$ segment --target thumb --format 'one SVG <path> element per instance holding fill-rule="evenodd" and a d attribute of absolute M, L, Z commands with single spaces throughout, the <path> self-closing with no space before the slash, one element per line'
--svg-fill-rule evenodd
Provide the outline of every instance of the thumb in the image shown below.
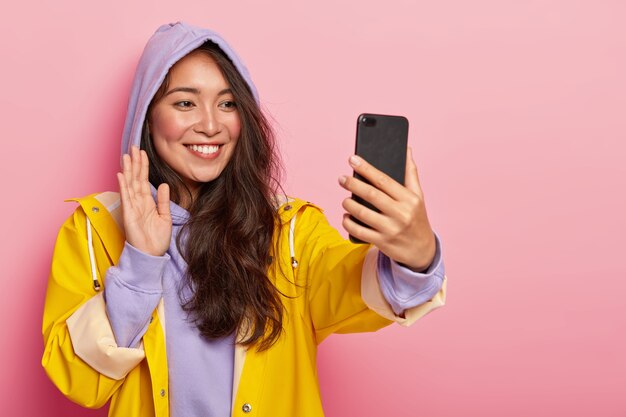
<path fill-rule="evenodd" d="M 158 186 L 157 192 L 157 208 L 159 215 L 170 217 L 170 195 L 169 184 L 163 183 Z"/>
<path fill-rule="evenodd" d="M 422 192 L 419 180 L 418 171 L 412 156 L 412 148 L 408 146 L 407 150 L 407 154 L 405 176 L 405 186 L 410 190 L 416 194 L 421 197 L 422 196 Z"/>

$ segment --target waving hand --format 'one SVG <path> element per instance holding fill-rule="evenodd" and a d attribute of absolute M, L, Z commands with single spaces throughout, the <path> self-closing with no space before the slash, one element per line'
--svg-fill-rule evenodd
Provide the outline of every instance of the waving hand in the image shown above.
<path fill-rule="evenodd" d="M 172 221 L 170 213 L 169 187 L 166 183 L 159 186 L 157 192 L 157 205 L 152 196 L 148 179 L 149 169 L 149 162 L 146 152 L 132 146 L 131 155 L 123 154 L 123 172 L 117 174 L 120 191 L 123 217 L 126 239 L 132 246 L 145 253 L 155 256 L 162 256 L 169 246 L 172 230 Z"/>

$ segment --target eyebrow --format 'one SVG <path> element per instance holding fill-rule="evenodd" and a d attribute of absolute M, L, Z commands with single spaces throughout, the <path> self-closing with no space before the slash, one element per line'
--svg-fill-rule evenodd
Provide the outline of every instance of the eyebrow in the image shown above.
<path fill-rule="evenodd" d="M 196 95 L 200 95 L 200 90 L 196 88 L 190 87 L 177 87 L 168 91 L 165 95 L 166 96 L 172 94 L 176 92 L 184 92 L 191 93 Z M 227 94 L 232 94 L 232 91 L 229 87 L 218 92 L 217 96 L 219 96 Z"/>

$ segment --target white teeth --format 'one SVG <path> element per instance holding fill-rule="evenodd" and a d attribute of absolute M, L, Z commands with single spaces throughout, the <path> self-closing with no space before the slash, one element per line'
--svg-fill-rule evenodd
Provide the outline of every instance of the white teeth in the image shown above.
<path fill-rule="evenodd" d="M 189 145 L 188 147 L 195 151 L 199 152 L 203 154 L 211 154 L 216 153 L 219 149 L 219 145 L 199 145 L 201 146 L 195 145 Z"/>

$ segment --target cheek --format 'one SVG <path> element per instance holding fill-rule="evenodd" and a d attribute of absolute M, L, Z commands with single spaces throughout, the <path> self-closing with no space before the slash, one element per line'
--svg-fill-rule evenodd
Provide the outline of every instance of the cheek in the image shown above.
<path fill-rule="evenodd" d="M 157 148 L 158 148 L 157 142 L 171 142 L 179 140 L 185 131 L 188 123 L 179 115 L 173 113 L 154 111 L 151 118 L 150 125 L 150 132 Z"/>
<path fill-rule="evenodd" d="M 230 135 L 232 140 L 237 141 L 239 138 L 241 131 L 241 123 L 239 115 L 236 115 L 233 119 L 229 126 Z"/>

